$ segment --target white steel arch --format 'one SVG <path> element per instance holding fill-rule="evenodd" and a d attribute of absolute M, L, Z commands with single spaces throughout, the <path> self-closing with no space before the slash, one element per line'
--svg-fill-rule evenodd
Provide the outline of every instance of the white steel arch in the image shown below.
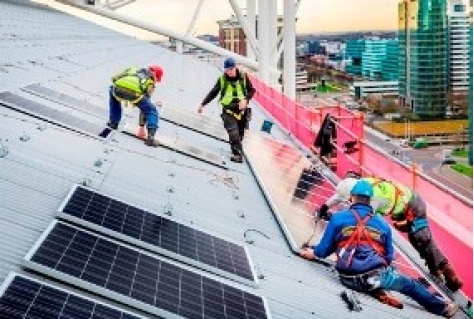
<path fill-rule="evenodd" d="M 249 49 L 248 57 L 244 57 L 196 38 L 192 33 L 203 4 L 203 0 L 199 0 L 186 32 L 182 34 L 158 25 L 144 22 L 139 19 L 96 7 L 84 5 L 84 0 L 55 0 L 77 6 L 85 10 L 156 33 L 170 37 L 185 43 L 190 44 L 221 56 L 231 56 L 239 63 L 257 71 L 262 80 L 274 87 L 278 87 L 278 76 L 282 73 L 278 69 L 278 62 L 284 53 L 283 74 L 283 92 L 290 98 L 295 99 L 296 93 L 295 79 L 296 57 L 296 37 L 295 33 L 296 13 L 302 0 L 254 0 L 246 0 L 247 10 L 247 16 L 243 12 L 236 0 L 228 0 L 233 10 L 246 35 Z M 283 4 L 283 29 L 278 33 L 278 4 Z M 129 0 L 117 0 L 126 4 Z M 258 27 L 254 27 L 257 21 Z"/>

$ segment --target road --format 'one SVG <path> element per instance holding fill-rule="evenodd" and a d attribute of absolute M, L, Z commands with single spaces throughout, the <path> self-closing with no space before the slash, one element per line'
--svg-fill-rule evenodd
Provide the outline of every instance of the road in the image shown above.
<path fill-rule="evenodd" d="M 398 145 L 396 140 L 393 141 L 387 137 L 378 132 L 374 132 L 371 128 L 366 128 L 365 133 L 365 137 L 368 143 L 375 145 L 391 156 L 396 157 L 408 164 L 417 163 L 420 169 L 429 177 L 446 186 L 450 189 L 469 199 L 473 199 L 472 179 L 462 176 L 454 172 L 451 172 L 448 167 L 442 167 L 442 150 L 445 148 L 436 147 L 432 147 L 425 149 L 419 149 L 403 148 Z M 394 150 L 399 154 L 393 154 Z"/>

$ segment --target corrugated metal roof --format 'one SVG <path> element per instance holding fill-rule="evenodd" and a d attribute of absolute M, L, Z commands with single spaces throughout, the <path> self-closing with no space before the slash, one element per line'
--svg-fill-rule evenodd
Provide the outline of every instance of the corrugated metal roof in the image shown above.
<path fill-rule="evenodd" d="M 343 289 L 335 275 L 320 265 L 303 260 L 292 253 L 269 206 L 248 166 L 231 163 L 228 171 L 163 148 L 149 148 L 133 138 L 117 132 L 105 142 L 67 130 L 0 106 L 0 150 L 9 150 L 0 160 L 0 281 L 11 271 L 21 271 L 21 260 L 51 220 L 73 184 L 83 184 L 122 200 L 160 214 L 171 207 L 173 217 L 185 223 L 198 226 L 247 246 L 261 279 L 259 287 L 251 290 L 267 298 L 273 318 L 432 318 L 413 301 L 405 299 L 405 310 L 396 310 L 365 296 L 359 294 L 364 310 L 358 313 L 348 311 L 339 294 Z M 165 108 L 179 108 L 188 112 L 195 112 L 203 97 L 216 80 L 219 71 L 216 67 L 188 56 L 183 56 L 61 13 L 23 1 L 1 1 L 0 40 L 0 75 L 1 91 L 9 91 L 59 109 L 65 109 L 64 106 L 21 91 L 22 87 L 32 83 L 37 83 L 102 107 L 104 115 L 102 119 L 74 111 L 74 115 L 95 123 L 105 122 L 107 117 L 107 91 L 112 73 L 130 65 L 162 64 L 165 70 L 164 82 L 158 86 L 155 98 L 164 100 Z M 161 120 L 159 133 L 175 138 L 219 155 L 229 156 L 229 148 L 226 143 Z M 257 132 L 265 115 L 254 106 L 254 118 L 250 129 Z M 217 104 L 213 103 L 206 108 L 208 115 L 219 121 Z M 270 138 L 288 140 L 284 133 L 275 126 Z M 137 116 L 136 110 L 128 109 L 124 120 L 135 123 Z M 253 244 L 245 243 L 249 237 Z"/>

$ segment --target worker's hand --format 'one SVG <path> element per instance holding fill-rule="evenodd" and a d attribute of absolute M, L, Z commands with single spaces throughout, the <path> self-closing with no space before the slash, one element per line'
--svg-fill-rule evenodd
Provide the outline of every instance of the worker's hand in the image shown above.
<path fill-rule="evenodd" d="M 307 247 L 309 248 L 302 249 L 300 252 L 300 256 L 303 258 L 310 260 L 314 260 L 315 258 L 314 251 L 312 247 Z"/>
<path fill-rule="evenodd" d="M 247 100 L 243 99 L 244 100 L 240 100 L 239 103 L 239 110 L 245 110 L 247 108 L 248 102 Z"/>
<path fill-rule="evenodd" d="M 197 113 L 202 113 L 204 108 L 204 107 L 205 106 L 201 105 L 199 106 L 197 111 L 199 112 Z"/>
<path fill-rule="evenodd" d="M 160 114 L 163 107 L 163 102 L 159 100 L 155 102 L 155 104 L 159 111 Z"/>
<path fill-rule="evenodd" d="M 328 221 L 331 217 L 331 215 L 333 214 L 329 213 L 329 209 L 328 205 L 324 204 L 318 209 L 317 215 L 318 219 L 322 219 Z"/>

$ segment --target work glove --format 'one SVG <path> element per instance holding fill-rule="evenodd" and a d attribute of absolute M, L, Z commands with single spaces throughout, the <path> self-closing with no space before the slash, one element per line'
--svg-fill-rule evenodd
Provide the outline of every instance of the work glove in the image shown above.
<path fill-rule="evenodd" d="M 324 204 L 318 209 L 317 215 L 318 219 L 322 219 L 327 221 L 330 220 L 330 219 L 332 215 L 329 211 L 329 209 L 328 205 Z"/>
<path fill-rule="evenodd" d="M 412 224 L 405 220 L 402 221 L 397 221 L 393 223 L 393 226 L 398 230 L 402 232 L 408 233 L 410 231 Z"/>

